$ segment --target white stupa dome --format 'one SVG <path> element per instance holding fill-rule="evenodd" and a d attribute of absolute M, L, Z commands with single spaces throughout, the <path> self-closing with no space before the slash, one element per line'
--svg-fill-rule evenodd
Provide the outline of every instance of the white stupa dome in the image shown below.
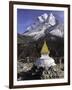
<path fill-rule="evenodd" d="M 39 69 L 39 67 L 43 67 L 44 69 L 44 67 L 48 68 L 52 66 L 56 65 L 53 58 L 49 57 L 49 55 L 41 55 L 41 57 L 40 58 L 36 60 L 35 64 Z"/>

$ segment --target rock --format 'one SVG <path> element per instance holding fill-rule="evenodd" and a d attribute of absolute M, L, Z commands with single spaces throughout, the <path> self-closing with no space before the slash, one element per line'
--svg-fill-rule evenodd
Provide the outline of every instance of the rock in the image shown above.
<path fill-rule="evenodd" d="M 64 76 L 64 71 L 59 68 L 59 65 L 52 66 L 48 68 L 39 67 L 39 68 L 36 66 L 34 65 L 31 67 L 27 70 L 28 69 L 20 71 L 17 76 L 18 76 L 18 81 L 23 80 L 35 80 L 46 79 L 50 79 L 63 78 Z M 27 67 L 29 66 L 27 65 L 26 65 Z"/>
<path fill-rule="evenodd" d="M 54 79 L 59 77 L 57 73 L 57 72 L 53 66 L 47 69 L 49 70 L 46 70 L 46 68 L 43 72 L 42 77 L 44 79 L 50 79 L 54 78 Z"/>

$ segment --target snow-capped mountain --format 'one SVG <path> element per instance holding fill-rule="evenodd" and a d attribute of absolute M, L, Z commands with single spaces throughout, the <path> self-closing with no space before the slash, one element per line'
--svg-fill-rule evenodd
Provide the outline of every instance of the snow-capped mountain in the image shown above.
<path fill-rule="evenodd" d="M 27 29 L 23 34 L 24 36 L 28 36 L 33 37 L 34 40 L 38 40 L 39 38 L 44 37 L 46 33 L 45 34 L 46 31 L 51 34 L 62 38 L 64 34 L 64 29 L 62 28 L 62 29 L 58 27 L 62 27 L 60 26 L 58 25 L 57 27 L 57 23 L 56 18 L 51 12 L 49 15 L 46 13 L 42 14 L 42 15 L 37 17 L 37 20 L 39 20 L 31 25 L 32 26 L 27 27 Z M 49 29 L 52 28 L 51 30 Z"/>

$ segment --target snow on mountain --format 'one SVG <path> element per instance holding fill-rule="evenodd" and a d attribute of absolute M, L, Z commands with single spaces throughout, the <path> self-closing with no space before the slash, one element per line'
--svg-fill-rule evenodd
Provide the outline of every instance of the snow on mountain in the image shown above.
<path fill-rule="evenodd" d="M 28 36 L 34 36 L 32 37 L 36 40 L 45 35 L 45 31 L 48 26 L 51 26 L 47 23 L 42 23 L 45 22 L 48 18 L 48 14 L 45 13 L 40 16 L 38 16 L 38 22 L 35 23 L 35 24 L 30 25 L 32 26 L 27 27 L 26 33 L 25 31 L 23 34 L 23 35 Z M 37 25 L 37 23 L 38 23 L 40 24 Z M 36 27 L 35 26 L 35 25 L 36 23 Z"/>
<path fill-rule="evenodd" d="M 55 18 L 51 12 L 49 19 L 49 24 L 53 26 L 57 23 L 56 22 Z"/>
<path fill-rule="evenodd" d="M 59 29 L 55 29 L 51 31 L 50 34 L 57 36 L 62 37 L 64 36 L 64 32 Z"/>
<path fill-rule="evenodd" d="M 58 24 L 55 29 L 51 30 L 50 33 L 51 34 L 55 36 L 57 36 L 63 38 L 64 36 L 64 25 L 62 24 Z"/>
<path fill-rule="evenodd" d="M 38 16 L 38 21 L 39 19 L 40 23 L 44 22 L 43 18 L 41 17 L 43 16 Z"/>
<path fill-rule="evenodd" d="M 31 30 L 33 28 L 30 26 L 26 28 L 28 29 L 26 30 Z"/>
<path fill-rule="evenodd" d="M 48 15 L 49 14 L 45 13 L 42 15 L 45 21 L 46 20 L 48 19 Z"/>
<path fill-rule="evenodd" d="M 29 36 L 33 37 L 33 39 L 37 40 L 41 37 L 45 36 L 45 31 L 48 30 L 49 30 L 48 32 L 53 35 L 61 37 L 63 37 L 64 31 L 63 33 L 63 29 L 61 29 L 61 27 L 64 28 L 60 25 L 59 24 L 57 28 L 53 28 L 51 31 L 49 29 L 54 26 L 56 25 L 56 18 L 51 12 L 49 15 L 46 13 L 45 13 L 40 16 L 38 16 L 37 20 L 38 18 L 38 22 L 33 23 L 31 26 L 27 27 L 27 28 L 26 32 L 22 33 L 24 34 L 22 35 Z"/>
<path fill-rule="evenodd" d="M 36 32 L 34 38 L 36 40 L 40 38 L 41 37 L 45 36 L 45 28 L 44 26 L 41 30 L 41 31 Z"/>
<path fill-rule="evenodd" d="M 45 33 L 45 29 L 44 25 L 41 29 L 40 27 L 39 30 L 35 30 L 31 32 L 27 32 L 23 34 L 26 36 L 34 36 L 32 37 L 36 40 L 45 35 L 44 31 Z"/>
<path fill-rule="evenodd" d="M 48 16 L 48 14 L 46 13 L 42 14 L 44 15 L 38 16 L 38 19 L 41 24 L 42 23 L 46 20 L 47 20 Z"/>

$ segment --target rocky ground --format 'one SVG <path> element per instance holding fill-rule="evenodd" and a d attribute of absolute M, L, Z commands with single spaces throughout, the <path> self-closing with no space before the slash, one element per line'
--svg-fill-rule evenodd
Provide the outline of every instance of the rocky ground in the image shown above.
<path fill-rule="evenodd" d="M 57 64 L 55 64 L 57 65 L 49 68 L 44 68 L 40 67 L 42 68 L 38 68 L 32 63 L 27 63 L 19 62 L 18 60 L 17 67 L 17 77 L 18 81 L 23 80 L 32 80 L 45 79 L 49 79 L 62 78 L 64 77 L 64 66 L 62 63 L 61 65 Z"/>

